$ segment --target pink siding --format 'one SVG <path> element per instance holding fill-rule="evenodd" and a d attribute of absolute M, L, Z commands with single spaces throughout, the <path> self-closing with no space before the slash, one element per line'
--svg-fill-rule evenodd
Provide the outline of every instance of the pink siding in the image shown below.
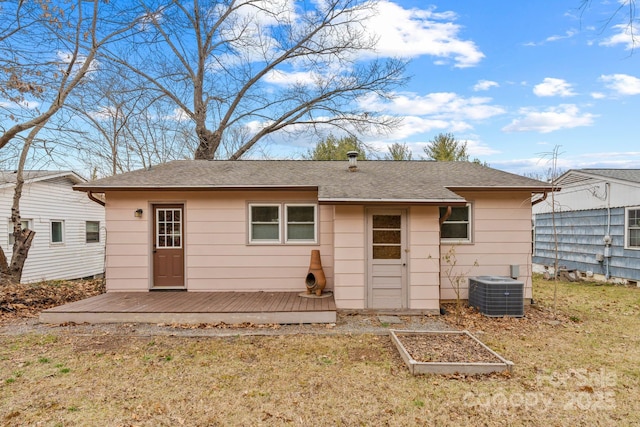
<path fill-rule="evenodd" d="M 111 192 L 107 194 L 107 225 L 108 235 L 107 266 L 107 287 L 109 291 L 147 291 L 152 285 L 152 272 L 150 247 L 152 228 L 151 206 L 155 203 L 184 203 L 185 254 L 186 286 L 189 291 L 232 291 L 237 290 L 254 291 L 304 291 L 311 250 L 319 248 L 327 282 L 327 289 L 333 289 L 333 207 L 318 206 L 319 228 L 319 244 L 289 245 L 248 245 L 247 202 L 316 202 L 316 192 L 261 192 L 237 191 L 233 192 Z M 140 207 L 145 211 L 142 218 L 135 218 L 133 212 Z"/>
<path fill-rule="evenodd" d="M 147 291 L 150 286 L 149 276 L 150 272 L 150 252 L 149 248 L 150 234 L 149 215 L 150 211 L 147 201 L 141 198 L 141 193 L 122 193 L 116 194 L 108 193 L 106 201 L 106 226 L 107 234 L 106 257 L 106 285 L 108 291 Z M 135 218 L 134 211 L 141 207 L 144 211 L 142 218 Z M 135 266 L 128 259 L 135 260 Z"/>
<path fill-rule="evenodd" d="M 408 218 L 408 245 L 409 249 L 408 264 L 409 273 L 408 277 L 409 309 L 438 310 L 440 302 L 439 269 L 439 234 L 438 207 L 431 206 L 419 207 L 410 207 Z"/>
<path fill-rule="evenodd" d="M 365 253 L 366 236 L 365 231 L 365 214 L 363 206 L 333 206 L 335 219 L 334 228 L 334 244 L 336 256 L 335 263 L 335 299 L 337 307 L 345 309 L 365 309 L 366 264 Z"/>
<path fill-rule="evenodd" d="M 146 291 L 152 286 L 151 223 L 153 203 L 184 203 L 185 257 L 185 280 L 188 291 L 304 291 L 311 250 L 319 248 L 327 281 L 327 289 L 333 290 L 337 307 L 343 309 L 366 309 L 367 272 L 365 214 L 364 206 L 342 205 L 318 205 L 319 243 L 311 245 L 248 245 L 248 202 L 316 202 L 316 192 L 284 192 L 229 191 L 221 192 L 194 191 L 190 192 L 111 192 L 107 194 L 106 224 L 107 228 L 107 290 L 112 291 Z M 458 269 L 471 275 L 509 275 L 509 265 L 520 265 L 520 280 L 525 281 L 525 298 L 531 298 L 531 209 L 528 193 L 484 192 L 470 192 L 461 194 L 473 203 L 473 243 L 455 245 Z M 407 281 L 410 310 L 438 310 L 441 299 L 456 299 L 445 273 L 446 265 L 440 258 L 452 245 L 440 245 L 439 234 L 438 208 L 434 206 L 412 206 L 407 208 L 408 268 Z M 140 207 L 144 210 L 143 218 L 134 218 L 134 211 Z M 467 298 L 466 280 L 461 297 Z"/>
<path fill-rule="evenodd" d="M 531 213 L 530 194 L 525 192 L 518 193 L 508 192 L 463 192 L 459 193 L 472 203 L 473 225 L 473 243 L 455 245 L 457 264 L 455 272 L 468 272 L 468 276 L 489 275 L 510 276 L 510 264 L 518 265 L 520 270 L 519 280 L 525 283 L 525 298 L 531 298 Z M 445 273 L 448 265 L 441 259 L 441 299 L 446 300 L 456 299 L 456 295 Z M 468 298 L 467 280 L 461 289 L 461 298 Z M 441 250 L 442 255 L 446 254 L 452 246 L 443 243 Z M 478 265 L 474 267 L 474 260 Z"/>

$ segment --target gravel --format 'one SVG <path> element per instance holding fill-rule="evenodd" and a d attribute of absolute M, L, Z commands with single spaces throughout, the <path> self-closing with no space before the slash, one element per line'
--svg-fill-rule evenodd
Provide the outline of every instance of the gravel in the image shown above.
<path fill-rule="evenodd" d="M 389 329 L 416 330 L 451 330 L 451 326 L 437 316 L 394 316 L 399 319 L 399 323 L 382 322 L 375 314 L 344 314 L 339 312 L 337 322 L 329 324 L 262 325 L 244 324 L 239 325 L 211 324 L 188 325 L 131 323 L 95 324 L 68 324 L 56 325 L 39 323 L 38 318 L 24 318 L 10 319 L 0 323 L 0 335 L 47 334 L 97 336 L 101 335 L 152 336 L 171 336 L 194 337 L 219 336 L 243 336 L 247 335 L 270 336 L 297 334 L 333 335 L 350 334 L 364 334 L 387 335 Z"/>

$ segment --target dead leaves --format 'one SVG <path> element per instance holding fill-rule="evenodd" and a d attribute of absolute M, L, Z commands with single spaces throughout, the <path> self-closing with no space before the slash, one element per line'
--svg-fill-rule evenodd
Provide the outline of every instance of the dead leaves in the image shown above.
<path fill-rule="evenodd" d="M 4 285 L 0 287 L 0 323 L 12 318 L 25 317 L 36 317 L 42 310 L 94 296 L 105 292 L 104 278 L 93 280 L 55 281 L 30 284 L 16 284 Z"/>
<path fill-rule="evenodd" d="M 177 323 L 160 323 L 156 325 L 159 327 L 167 327 L 177 329 L 195 330 L 196 329 L 270 329 L 277 330 L 281 328 L 281 324 L 256 324 L 249 322 L 234 324 L 227 324 L 223 322 L 218 322 L 216 323 L 183 324 Z"/>

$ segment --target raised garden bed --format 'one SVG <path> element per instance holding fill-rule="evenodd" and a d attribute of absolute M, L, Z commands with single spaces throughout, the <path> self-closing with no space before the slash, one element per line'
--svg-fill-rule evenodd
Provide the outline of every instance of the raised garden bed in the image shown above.
<path fill-rule="evenodd" d="M 512 370 L 513 363 L 500 356 L 467 331 L 424 331 L 390 330 L 391 338 L 410 371 L 414 375 L 431 373 L 438 374 L 487 374 Z"/>

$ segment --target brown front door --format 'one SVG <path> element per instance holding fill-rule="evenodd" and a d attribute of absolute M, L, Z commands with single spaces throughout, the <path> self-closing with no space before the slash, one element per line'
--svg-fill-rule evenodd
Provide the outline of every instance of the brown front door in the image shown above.
<path fill-rule="evenodd" d="M 153 256 L 154 287 L 184 287 L 184 250 L 183 227 L 183 205 L 155 205 L 153 208 L 154 213 Z"/>

